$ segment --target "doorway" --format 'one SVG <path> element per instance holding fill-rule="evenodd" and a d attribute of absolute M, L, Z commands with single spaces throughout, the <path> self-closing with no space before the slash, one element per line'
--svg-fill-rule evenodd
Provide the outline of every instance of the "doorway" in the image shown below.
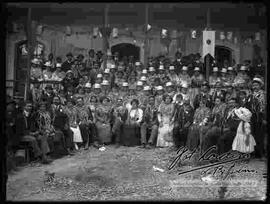
<path fill-rule="evenodd" d="M 113 55 L 116 52 L 120 53 L 119 54 L 119 60 L 121 61 L 125 55 L 128 59 L 129 56 L 134 56 L 135 61 L 136 60 L 140 60 L 140 47 L 133 45 L 135 44 L 125 43 L 122 43 L 112 46 L 111 51 Z"/>
<path fill-rule="evenodd" d="M 223 46 L 215 46 L 215 58 L 217 61 L 219 67 L 223 67 L 224 66 L 224 62 L 225 60 L 228 61 L 230 67 L 232 63 L 232 50 L 230 48 Z"/>

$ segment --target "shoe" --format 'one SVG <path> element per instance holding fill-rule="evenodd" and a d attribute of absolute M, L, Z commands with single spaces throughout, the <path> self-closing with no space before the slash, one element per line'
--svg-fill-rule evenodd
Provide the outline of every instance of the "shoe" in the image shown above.
<path fill-rule="evenodd" d="M 138 147 L 142 148 L 146 148 L 146 145 L 144 143 L 140 146 Z"/>

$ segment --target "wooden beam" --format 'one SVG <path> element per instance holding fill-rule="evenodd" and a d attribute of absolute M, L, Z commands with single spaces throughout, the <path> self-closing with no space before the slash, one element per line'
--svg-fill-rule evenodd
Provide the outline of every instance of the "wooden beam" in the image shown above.
<path fill-rule="evenodd" d="M 30 90 L 30 78 L 31 60 L 33 51 L 33 47 L 32 38 L 33 38 L 32 33 L 33 35 L 32 26 L 32 21 L 31 17 L 32 13 L 32 7 L 28 8 L 27 25 L 27 34 L 28 52 L 28 57 L 27 68 L 28 66 L 26 77 L 25 87 L 24 100 L 26 100 L 28 99 L 28 95 Z"/>

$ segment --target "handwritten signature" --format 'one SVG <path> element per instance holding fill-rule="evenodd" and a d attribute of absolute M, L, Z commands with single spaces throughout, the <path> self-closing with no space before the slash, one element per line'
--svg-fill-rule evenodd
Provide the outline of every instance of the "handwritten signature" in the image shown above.
<path fill-rule="evenodd" d="M 189 170 L 178 172 L 179 175 L 188 173 L 199 170 L 204 170 L 200 173 L 203 175 L 206 175 L 210 173 L 216 176 L 220 176 L 224 179 L 228 178 L 230 175 L 238 173 L 257 173 L 257 171 L 248 169 L 242 165 L 240 169 L 235 170 L 236 164 L 237 163 L 246 163 L 250 157 L 250 154 L 246 154 L 230 151 L 219 155 L 213 151 L 217 149 L 217 146 L 213 146 L 211 147 L 201 154 L 197 160 L 197 162 L 200 162 L 207 161 L 211 163 L 193 168 Z M 194 155 L 199 153 L 199 149 L 195 149 L 191 151 L 189 151 L 187 147 L 182 147 L 177 151 L 177 155 L 169 166 L 168 169 L 170 170 L 180 163 L 185 161 L 189 161 L 196 156 Z M 233 164 L 229 165 L 227 165 L 231 163 Z"/>

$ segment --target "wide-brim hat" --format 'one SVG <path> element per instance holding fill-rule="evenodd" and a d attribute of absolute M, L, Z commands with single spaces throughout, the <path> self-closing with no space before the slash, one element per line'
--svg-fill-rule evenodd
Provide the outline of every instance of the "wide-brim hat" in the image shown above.
<path fill-rule="evenodd" d="M 128 87 L 129 85 L 127 82 L 123 82 L 122 85 L 124 87 Z"/>
<path fill-rule="evenodd" d="M 145 69 L 143 69 L 142 72 L 143 74 L 147 74 L 147 70 Z"/>
<path fill-rule="evenodd" d="M 106 86 L 109 85 L 109 81 L 105 80 L 103 80 L 101 84 L 101 85 L 105 86 L 104 85 Z"/>
<path fill-rule="evenodd" d="M 69 69 L 66 73 L 66 74 L 71 73 L 72 74 L 74 73 L 70 70 Z"/>
<path fill-rule="evenodd" d="M 161 86 L 157 86 L 156 88 L 157 92 L 159 90 L 163 90 L 163 87 Z"/>
<path fill-rule="evenodd" d="M 166 88 L 167 87 L 173 86 L 172 82 L 167 82 L 166 84 Z"/>
<path fill-rule="evenodd" d="M 149 72 L 154 72 L 155 70 L 155 68 L 153 67 L 149 67 Z"/>
<path fill-rule="evenodd" d="M 97 78 L 102 78 L 103 77 L 102 74 L 97 74 Z"/>
<path fill-rule="evenodd" d="M 164 70 L 164 66 L 162 65 L 160 65 L 159 68 L 159 70 Z"/>
<path fill-rule="evenodd" d="M 246 71 L 247 70 L 246 66 L 241 66 L 240 69 L 240 71 Z"/>
<path fill-rule="evenodd" d="M 135 66 L 140 66 L 142 64 L 139 62 L 135 62 Z"/>
<path fill-rule="evenodd" d="M 239 108 L 234 111 L 237 116 L 242 120 L 246 122 L 250 122 L 250 121 L 252 114 L 247 108 L 241 107 Z"/>
<path fill-rule="evenodd" d="M 233 67 L 228 67 L 227 71 L 228 70 L 229 71 L 233 71 Z"/>
<path fill-rule="evenodd" d="M 188 84 L 186 83 L 182 83 L 181 87 L 184 88 L 188 88 Z"/>
<path fill-rule="evenodd" d="M 150 86 L 145 86 L 143 89 L 144 91 L 148 91 L 151 90 Z"/>
<path fill-rule="evenodd" d="M 200 71 L 200 68 L 199 67 L 195 67 L 194 70 L 195 71 Z"/>
<path fill-rule="evenodd" d="M 40 64 L 40 61 L 36 58 L 35 58 L 31 61 L 33 64 L 37 64 L 36 65 Z"/>
<path fill-rule="evenodd" d="M 84 87 L 87 88 L 91 88 L 91 83 L 87 82 L 89 83 L 86 83 Z"/>
<path fill-rule="evenodd" d="M 138 81 L 136 84 L 136 86 L 143 86 L 143 82 L 142 81 Z"/>
<path fill-rule="evenodd" d="M 115 64 L 111 64 L 110 68 L 112 69 L 116 68 Z"/>
<path fill-rule="evenodd" d="M 187 71 L 188 69 L 188 67 L 187 66 L 183 66 L 182 69 L 183 71 Z"/>
<path fill-rule="evenodd" d="M 169 70 L 175 70 L 175 68 L 172 64 L 170 67 L 169 65 Z"/>
<path fill-rule="evenodd" d="M 96 89 L 100 89 L 101 87 L 101 85 L 96 83 L 94 85 L 95 90 Z"/>
<path fill-rule="evenodd" d="M 105 69 L 104 72 L 104 74 L 109 74 L 110 72 L 110 70 L 109 69 Z"/>
<path fill-rule="evenodd" d="M 44 66 L 49 67 L 53 66 L 52 65 L 51 62 L 47 61 L 44 65 Z"/>
<path fill-rule="evenodd" d="M 254 77 L 252 81 L 252 85 L 254 83 L 260 83 L 258 84 L 262 85 L 264 84 L 263 80 L 257 77 Z"/>
<path fill-rule="evenodd" d="M 62 67 L 61 63 L 56 63 L 56 68 L 61 68 Z"/>
<path fill-rule="evenodd" d="M 147 80 L 145 76 L 143 76 L 139 79 L 142 81 L 146 81 Z"/>
<path fill-rule="evenodd" d="M 218 67 L 214 67 L 213 70 L 213 72 L 218 72 Z"/>
<path fill-rule="evenodd" d="M 221 73 L 227 73 L 227 69 L 226 68 L 222 68 Z"/>

